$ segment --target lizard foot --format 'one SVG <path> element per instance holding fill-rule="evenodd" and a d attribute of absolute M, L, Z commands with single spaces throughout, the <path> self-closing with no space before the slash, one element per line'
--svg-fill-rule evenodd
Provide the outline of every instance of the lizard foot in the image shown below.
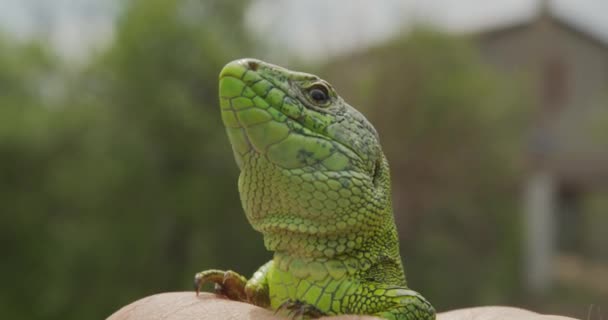
<path fill-rule="evenodd" d="M 217 294 L 222 295 L 232 300 L 241 301 L 247 301 L 247 297 L 245 292 L 246 278 L 235 272 L 230 270 L 226 271 L 218 270 L 208 270 L 197 273 L 194 278 L 194 285 L 197 295 L 198 295 L 203 285 L 207 283 L 214 283 L 214 292 Z"/>
<path fill-rule="evenodd" d="M 304 317 L 313 319 L 321 317 L 327 315 L 321 311 L 313 305 L 297 300 L 288 299 L 279 306 L 275 312 L 275 314 L 284 311 L 288 311 L 287 316 L 293 319 L 304 319 Z"/>

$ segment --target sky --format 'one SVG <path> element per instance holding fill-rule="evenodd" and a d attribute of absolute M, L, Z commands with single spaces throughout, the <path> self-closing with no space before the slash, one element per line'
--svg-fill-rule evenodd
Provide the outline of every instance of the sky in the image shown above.
<path fill-rule="evenodd" d="M 119 11 L 118 0 L 0 0 L 0 30 L 21 38 L 26 38 L 32 36 L 37 36 L 45 39 L 55 46 L 60 53 L 72 57 L 82 57 L 93 50 L 103 47 L 111 38 L 113 29 L 114 20 Z"/>
<path fill-rule="evenodd" d="M 452 32 L 466 32 L 528 19 L 536 13 L 541 0 L 320 0 L 254 0 L 247 14 L 247 20 L 252 30 L 265 36 L 272 46 L 286 48 L 276 55 L 297 55 L 304 59 L 316 59 L 342 53 L 352 49 L 372 45 L 406 30 L 414 24 L 422 23 L 439 27 Z M 21 37 L 36 35 L 45 38 L 57 48 L 59 52 L 70 57 L 86 57 L 87 53 L 102 47 L 111 39 L 114 20 L 119 11 L 118 0 L 0 0 L 0 29 Z M 555 14 L 589 30 L 603 38 L 608 40 L 608 21 L 605 17 L 608 10 L 608 0 L 548 0 Z M 286 57 L 276 56 L 280 60 Z"/>

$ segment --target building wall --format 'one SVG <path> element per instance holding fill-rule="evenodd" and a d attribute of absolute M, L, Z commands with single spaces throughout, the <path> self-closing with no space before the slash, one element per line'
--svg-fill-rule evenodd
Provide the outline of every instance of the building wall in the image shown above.
<path fill-rule="evenodd" d="M 608 96 L 605 92 L 608 87 L 608 47 L 589 36 L 547 15 L 530 23 L 483 34 L 478 42 L 482 56 L 490 63 L 505 71 L 519 76 L 528 81 L 534 89 L 537 108 L 534 122 L 539 135 L 536 147 L 548 149 L 550 159 L 560 167 L 574 166 L 590 158 L 605 157 L 603 150 L 608 150 L 608 139 L 594 138 L 593 127 L 596 113 L 606 114 Z M 561 168 L 568 171 L 573 168 Z"/>
<path fill-rule="evenodd" d="M 526 264 L 528 288 L 535 292 L 547 292 L 552 285 L 556 274 L 560 274 L 559 255 L 570 250 L 577 252 L 585 251 L 581 234 L 588 235 L 592 230 L 582 231 L 584 217 L 582 200 L 586 195 L 608 186 L 608 129 L 604 137 L 595 135 L 599 118 L 608 118 L 608 44 L 602 42 L 559 19 L 544 13 L 531 22 L 487 32 L 480 35 L 477 42 L 482 56 L 488 63 L 528 83 L 532 89 L 535 108 L 533 125 L 530 131 L 529 152 L 530 165 L 529 179 L 523 195 L 524 218 L 526 227 Z M 591 254 L 599 257 L 603 254 Z"/>

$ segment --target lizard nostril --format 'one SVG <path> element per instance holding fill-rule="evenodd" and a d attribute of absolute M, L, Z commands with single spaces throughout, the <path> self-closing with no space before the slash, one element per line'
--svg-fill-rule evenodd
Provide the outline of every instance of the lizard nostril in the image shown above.
<path fill-rule="evenodd" d="M 248 61 L 247 64 L 249 68 L 253 71 L 256 71 L 259 65 L 256 61 Z"/>

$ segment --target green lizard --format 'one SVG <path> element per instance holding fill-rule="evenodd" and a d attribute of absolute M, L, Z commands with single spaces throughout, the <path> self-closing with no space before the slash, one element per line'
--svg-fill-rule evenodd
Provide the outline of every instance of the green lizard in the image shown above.
<path fill-rule="evenodd" d="M 258 306 L 313 317 L 342 314 L 369 314 L 391 319 L 435 319 L 435 312 L 430 303 L 418 293 L 408 289 L 399 253 L 397 234 L 392 211 L 389 169 L 375 130 L 365 117 L 339 97 L 330 84 L 314 75 L 292 71 L 254 59 L 241 59 L 227 64 L 220 73 L 219 88 L 221 113 L 240 173 L 238 184 L 242 205 L 252 227 L 263 234 L 266 248 L 274 252 L 273 259 L 261 267 L 249 280 L 233 271 L 209 270 L 195 274 L 195 285 L 197 293 L 204 283 L 215 283 L 216 292 L 235 300 L 248 302 Z"/>

